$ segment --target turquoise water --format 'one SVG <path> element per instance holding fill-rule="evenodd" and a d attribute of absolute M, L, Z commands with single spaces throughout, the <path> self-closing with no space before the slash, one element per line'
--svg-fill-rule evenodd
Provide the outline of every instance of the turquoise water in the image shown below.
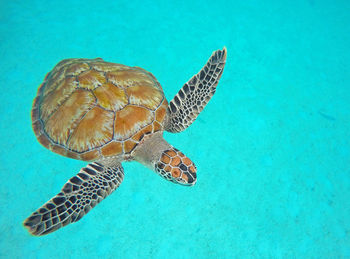
<path fill-rule="evenodd" d="M 0 80 L 2 89 L 0 107 L 1 120 L 0 197 L 0 258 L 261 258 L 350 258 L 350 14 L 350 1 L 284 1 L 216 1 L 168 1 L 66 1 L 0 1 Z M 213 51 L 224 46 L 228 49 L 227 65 L 214 97 L 193 125 L 181 134 L 164 133 L 167 140 L 186 154 L 196 163 L 198 170 L 198 183 L 191 188 L 173 184 L 164 180 L 138 163 L 124 163 L 125 177 L 121 187 L 80 221 L 44 237 L 31 237 L 20 224 L 27 216 L 59 191 L 64 183 L 86 163 L 59 156 L 39 145 L 31 129 L 30 111 L 33 98 L 46 73 L 61 59 L 73 57 L 95 58 L 101 57 L 108 61 L 143 67 L 153 73 L 163 86 L 166 96 L 170 101 L 184 83 L 203 66 Z"/>

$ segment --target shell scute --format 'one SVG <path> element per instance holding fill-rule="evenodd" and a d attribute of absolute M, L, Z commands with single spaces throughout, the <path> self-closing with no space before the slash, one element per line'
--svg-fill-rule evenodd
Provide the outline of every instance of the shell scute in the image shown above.
<path fill-rule="evenodd" d="M 74 63 L 69 66 L 69 67 L 66 71 L 67 75 L 70 76 L 76 76 L 80 74 L 85 71 L 89 70 L 90 68 L 88 64 L 86 63 Z"/>
<path fill-rule="evenodd" d="M 161 123 L 165 119 L 167 107 L 168 107 L 168 103 L 166 99 L 165 98 L 161 106 L 157 109 L 156 114 L 156 115 L 155 119 L 159 122 Z"/>
<path fill-rule="evenodd" d="M 102 155 L 106 157 L 118 154 L 121 154 L 123 151 L 123 146 L 122 142 L 118 142 L 114 141 L 109 143 L 100 149 L 102 150 L 101 151 Z"/>
<path fill-rule="evenodd" d="M 82 154 L 80 154 L 80 159 L 86 161 L 91 161 L 95 160 L 100 157 L 99 151 L 97 150 L 93 150 Z"/>
<path fill-rule="evenodd" d="M 86 113 L 90 109 L 94 106 L 95 102 L 95 98 L 90 92 L 80 89 L 78 89 L 71 95 L 69 99 L 60 106 L 47 120 L 42 120 L 45 124 L 45 131 L 52 140 L 56 143 L 61 145 L 65 145 L 70 135 L 73 131 L 81 119 Z"/>
<path fill-rule="evenodd" d="M 127 140 L 126 142 L 125 140 L 124 147 L 124 151 L 126 154 L 130 153 L 136 146 L 137 144 L 138 143 L 131 140 Z"/>
<path fill-rule="evenodd" d="M 108 110 L 118 111 L 125 107 L 128 103 L 128 99 L 126 95 L 124 90 L 116 86 L 111 83 L 106 83 L 99 87 L 93 91 L 97 99 L 97 104 L 98 104 L 102 107 Z"/>
<path fill-rule="evenodd" d="M 137 85 L 135 86 L 127 87 L 126 92 L 129 97 L 130 103 L 136 105 L 143 106 L 147 108 L 152 109 L 162 101 L 163 97 L 161 92 L 157 89 L 153 87 L 146 87 L 143 85 L 141 86 Z"/>
<path fill-rule="evenodd" d="M 122 140 L 130 137 L 140 130 L 144 127 L 152 122 L 154 117 L 151 111 L 141 107 L 137 106 L 128 106 L 121 110 L 116 112 L 115 125 L 114 129 L 115 135 L 115 139 Z"/>
<path fill-rule="evenodd" d="M 44 95 L 45 97 L 42 102 L 41 105 L 40 109 L 41 113 L 40 115 L 43 121 L 45 122 L 48 118 L 57 108 L 59 106 L 75 91 L 77 83 L 74 79 L 75 78 L 67 78 L 63 80 L 56 86 L 57 87 L 45 95 L 45 92 Z"/>
<path fill-rule="evenodd" d="M 147 87 L 153 87 L 154 83 L 153 80 L 144 73 L 141 71 L 137 69 L 129 68 L 130 69 L 125 69 L 109 72 L 106 75 L 107 79 L 114 84 L 125 88 L 132 86 L 136 86 L 138 85 Z"/>
<path fill-rule="evenodd" d="M 83 152 L 103 145 L 111 140 L 113 136 L 113 131 L 111 130 L 113 127 L 114 113 L 103 109 L 97 106 L 87 112 L 83 118 L 82 118 L 67 142 L 67 147 L 72 150 L 79 152 Z"/>
<path fill-rule="evenodd" d="M 79 87 L 86 89 L 92 90 L 100 86 L 106 82 L 106 79 L 103 73 L 93 70 L 87 70 L 89 71 L 85 71 L 78 76 Z"/>
<path fill-rule="evenodd" d="M 125 70 L 127 67 L 121 64 L 112 63 L 108 62 L 106 62 L 101 59 L 100 61 L 94 61 L 90 63 L 91 68 L 92 68 L 95 70 L 102 72 L 109 72 L 114 71 Z"/>

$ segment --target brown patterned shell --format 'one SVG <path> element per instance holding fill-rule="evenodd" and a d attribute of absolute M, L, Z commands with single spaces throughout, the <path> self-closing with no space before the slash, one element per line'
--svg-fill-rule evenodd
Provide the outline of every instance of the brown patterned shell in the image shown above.
<path fill-rule="evenodd" d="M 104 157 L 129 155 L 146 135 L 163 130 L 163 123 L 166 113 L 167 103 L 160 84 L 152 74 L 138 67 L 129 67 L 124 65 L 106 62 L 99 58 L 97 59 L 66 59 L 57 64 L 52 71 L 48 73 L 38 92 L 33 104 L 32 115 L 33 128 L 38 140 L 42 145 L 56 153 L 72 158 L 88 161 L 96 160 Z"/>

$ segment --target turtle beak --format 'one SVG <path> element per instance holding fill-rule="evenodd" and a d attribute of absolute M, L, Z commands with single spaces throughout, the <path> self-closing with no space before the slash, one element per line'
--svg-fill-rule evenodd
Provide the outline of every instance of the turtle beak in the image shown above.
<path fill-rule="evenodd" d="M 186 165 L 181 163 L 179 166 L 182 172 L 182 175 L 177 182 L 182 185 L 191 186 L 195 185 L 195 184 L 197 180 L 196 172 L 196 168 L 193 162 L 191 166 L 186 166 Z"/>
<path fill-rule="evenodd" d="M 188 186 L 192 186 L 196 184 L 197 178 L 196 173 L 186 172 L 184 172 L 182 178 L 184 178 L 184 174 L 188 180 L 184 182 L 180 182 L 178 181 L 179 184 Z"/>

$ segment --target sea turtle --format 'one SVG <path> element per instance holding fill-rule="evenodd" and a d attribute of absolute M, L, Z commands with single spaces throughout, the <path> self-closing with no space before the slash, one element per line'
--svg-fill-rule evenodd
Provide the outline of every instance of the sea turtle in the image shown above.
<path fill-rule="evenodd" d="M 196 183 L 196 167 L 190 159 L 163 139 L 163 130 L 174 133 L 184 131 L 196 118 L 214 94 L 226 62 L 226 48 L 214 52 L 204 67 L 185 84 L 171 101 L 167 102 L 160 84 L 152 74 L 141 68 L 106 62 L 100 58 L 92 59 L 67 59 L 60 62 L 46 76 L 38 91 L 32 107 L 32 126 L 38 141 L 49 150 L 67 157 L 91 162 L 66 183 L 58 194 L 29 216 L 23 223 L 30 233 L 38 236 L 47 234 L 80 219 L 97 204 L 114 191 L 122 182 L 124 174 L 121 162 L 135 160 L 145 165 L 167 180 L 184 185 L 191 186 Z"/>

